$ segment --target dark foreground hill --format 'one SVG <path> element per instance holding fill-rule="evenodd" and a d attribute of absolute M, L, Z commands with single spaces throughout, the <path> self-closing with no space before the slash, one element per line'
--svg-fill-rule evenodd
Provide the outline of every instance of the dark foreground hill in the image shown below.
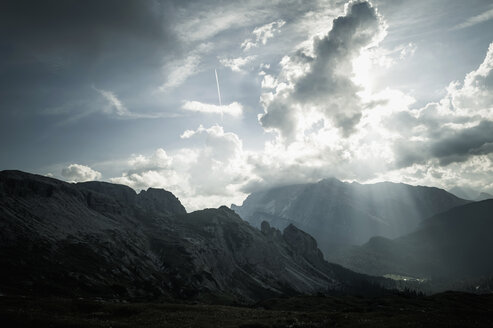
<path fill-rule="evenodd" d="M 390 274 L 424 278 L 443 288 L 450 288 L 455 287 L 451 283 L 458 280 L 469 281 L 480 280 L 486 277 L 493 277 L 493 200 L 487 200 L 458 207 L 424 220 L 417 231 L 393 240 L 380 237 L 373 238 L 367 243 L 360 247 L 352 247 L 333 255 L 332 259 L 354 270 L 376 275 Z"/>
<path fill-rule="evenodd" d="M 329 255 L 337 245 L 360 245 L 368 241 L 371 237 L 378 236 L 393 238 L 414 231 L 421 221 L 426 218 L 456 206 L 463 205 L 470 202 L 459 198 L 441 189 L 429 187 L 415 186 L 387 182 L 374 184 L 345 183 L 335 179 L 326 179 L 317 183 L 303 184 L 280 187 L 253 193 L 239 206 L 232 205 L 232 209 L 244 219 L 256 226 L 260 226 L 261 222 L 265 220 L 275 227 L 280 228 L 292 224 L 314 236 L 324 254 Z"/>
<path fill-rule="evenodd" d="M 197 327 L 210 327 L 271 328 L 304 327 L 310 328 L 327 327 L 436 327 L 490 327 L 493 319 L 493 295 L 476 295 L 450 292 L 431 296 L 390 296 L 374 298 L 366 298 L 346 296 L 334 297 L 298 297 L 266 300 L 250 307 L 236 307 L 215 305 L 155 303 L 121 303 L 75 299 L 0 297 L 0 326 L 6 328 L 31 327 L 49 327 L 58 328 L 75 327 L 79 328 L 100 327 L 164 327 L 168 328 Z"/>
<path fill-rule="evenodd" d="M 1 294 L 81 296 L 112 298 L 153 298 L 245 303 L 273 297 L 301 294 L 326 293 L 330 291 L 357 291 L 363 293 L 381 290 L 374 284 L 389 283 L 383 279 L 367 277 L 326 262 L 312 237 L 291 225 L 286 227 L 282 233 L 266 224 L 259 230 L 251 226 L 228 208 L 208 209 L 188 214 L 175 196 L 165 190 L 149 189 L 138 194 L 126 186 L 97 182 L 72 184 L 41 176 L 15 171 L 1 171 L 0 176 L 0 289 Z"/>

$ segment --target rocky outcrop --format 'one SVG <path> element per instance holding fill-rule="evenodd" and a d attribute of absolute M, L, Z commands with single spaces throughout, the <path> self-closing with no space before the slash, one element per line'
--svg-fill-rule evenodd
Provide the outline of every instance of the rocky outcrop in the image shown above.
<path fill-rule="evenodd" d="M 294 249 L 295 254 L 310 261 L 310 263 L 316 263 L 320 264 L 324 261 L 322 252 L 318 248 L 316 240 L 311 236 L 295 227 L 295 226 L 291 224 L 284 229 L 283 236 L 284 240 Z"/>
<path fill-rule="evenodd" d="M 176 197 L 170 192 L 162 189 L 149 188 L 147 191 L 143 190 L 137 195 L 138 203 L 146 212 L 151 213 L 158 213 L 161 215 L 169 216 L 168 215 L 186 214 L 186 210 Z"/>
<path fill-rule="evenodd" d="M 383 281 L 355 273 L 324 261 L 314 239 L 294 226 L 289 226 L 282 233 L 266 224 L 261 231 L 248 224 L 229 208 L 208 209 L 187 214 L 177 198 L 167 191 L 152 189 L 137 194 L 129 187 L 101 182 L 72 184 L 45 177 L 14 171 L 1 171 L 0 176 L 0 282 L 0 292 L 5 293 L 116 297 L 161 297 L 246 303 L 274 296 L 325 292 L 365 285 L 372 286 Z"/>

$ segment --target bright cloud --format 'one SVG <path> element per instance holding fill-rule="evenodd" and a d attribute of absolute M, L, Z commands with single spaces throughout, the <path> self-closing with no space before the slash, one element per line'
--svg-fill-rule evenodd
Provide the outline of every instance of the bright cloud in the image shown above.
<path fill-rule="evenodd" d="M 183 104 L 182 109 L 189 111 L 193 111 L 197 112 L 213 114 L 219 114 L 224 115 L 222 114 L 230 115 L 236 117 L 240 117 L 243 112 L 243 108 L 241 104 L 237 102 L 234 102 L 228 105 L 224 105 L 218 106 L 219 105 L 208 104 L 196 101 L 185 101 Z"/>
<path fill-rule="evenodd" d="M 131 115 L 131 114 L 125 106 L 120 100 L 113 92 L 99 89 L 95 88 L 95 90 L 99 93 L 108 101 L 108 105 L 104 108 L 104 112 L 108 114 L 113 113 L 114 113 L 119 116 L 127 116 Z"/>
<path fill-rule="evenodd" d="M 200 65 L 202 62 L 202 57 L 213 49 L 213 44 L 209 42 L 197 44 L 194 50 L 189 52 L 187 56 L 183 58 L 176 59 L 164 65 L 164 69 L 166 76 L 166 81 L 159 89 L 162 91 L 168 91 L 181 85 L 190 77 L 196 74 L 201 70 Z"/>
<path fill-rule="evenodd" d="M 62 169 L 61 173 L 62 177 L 68 181 L 73 182 L 82 182 L 87 181 L 100 180 L 103 175 L 99 172 L 94 170 L 87 166 L 78 164 L 70 164 L 70 165 Z"/>
<path fill-rule="evenodd" d="M 248 180 L 249 171 L 242 142 L 236 134 L 229 132 L 225 132 L 221 126 L 216 125 L 209 128 L 201 126 L 195 130 L 187 130 L 182 134 L 182 138 L 194 141 L 202 146 L 190 148 L 184 148 L 170 154 L 159 148 L 155 153 L 149 156 L 137 155 L 128 160 L 129 169 L 120 177 L 110 179 L 112 182 L 126 184 L 138 190 L 153 187 L 165 188 L 179 197 L 189 211 L 207 207 L 229 205 L 233 201 L 239 202 L 246 196 L 240 189 Z"/>
<path fill-rule="evenodd" d="M 449 187 L 455 184 L 493 192 L 493 45 L 485 52 L 491 40 L 492 6 L 486 1 L 436 1 L 294 0 L 272 1 L 245 0 L 240 2 L 167 1 L 122 2 L 118 10 L 109 12 L 105 6 L 95 5 L 92 11 L 83 12 L 70 5 L 60 7 L 61 16 L 79 18 L 46 22 L 32 17 L 48 17 L 53 9 L 40 4 L 35 11 L 26 11 L 18 6 L 10 6 L 5 20 L 5 43 L 9 51 L 1 52 L 3 72 L 0 121 L 6 142 L 1 150 L 8 155 L 0 158 L 3 167 L 40 168 L 40 173 L 59 172 L 69 181 L 101 180 L 101 173 L 83 165 L 73 163 L 74 146 L 89 158 L 102 160 L 95 167 L 113 180 L 141 190 L 151 186 L 172 190 L 191 209 L 240 201 L 250 191 L 279 184 L 313 181 L 330 176 L 359 182 L 389 180 Z M 234 102 L 222 106 L 213 71 L 220 68 L 221 92 Z M 220 126 L 212 125 L 218 115 L 231 115 Z M 486 52 L 483 62 L 477 55 Z M 42 153 L 51 156 L 33 156 Z"/>
<path fill-rule="evenodd" d="M 413 164 L 428 163 L 435 160 L 441 167 L 456 162 L 464 162 L 475 156 L 493 153 L 493 98 L 492 94 L 493 86 L 493 43 L 492 43 L 482 64 L 475 70 L 466 75 L 463 83 L 453 81 L 448 88 L 447 94 L 439 103 L 431 103 L 419 110 L 399 113 L 398 116 L 408 115 L 405 124 L 400 126 L 402 137 L 395 145 L 396 161 L 397 166 L 408 166 Z M 413 135 L 413 139 L 409 140 L 408 135 Z"/>
<path fill-rule="evenodd" d="M 165 90 L 173 88 L 178 86 L 182 84 L 191 76 L 197 73 L 201 58 L 199 55 L 191 55 L 182 60 L 177 60 L 167 65 L 167 69 L 169 72 L 165 83 L 161 86 L 161 90 Z"/>
<path fill-rule="evenodd" d="M 278 33 L 280 32 L 281 28 L 286 22 L 283 20 L 279 20 L 266 24 L 260 27 L 255 28 L 252 33 L 256 37 L 247 39 L 240 46 L 246 51 L 252 48 L 258 47 L 260 44 L 265 45 L 269 39 L 274 37 Z"/>
<path fill-rule="evenodd" d="M 294 56 L 284 58 L 281 63 L 283 69 L 278 77 L 281 88 L 263 96 L 263 104 L 265 113 L 258 118 L 264 128 L 276 131 L 286 140 L 291 141 L 300 138 L 305 131 L 310 129 L 313 124 L 321 119 L 327 121 L 339 128 L 345 136 L 354 132 L 354 128 L 361 118 L 363 105 L 358 93 L 362 89 L 352 81 L 353 75 L 353 60 L 357 58 L 364 49 L 378 44 L 385 35 L 385 26 L 379 14 L 368 2 L 358 2 L 352 1 L 346 7 L 345 13 L 334 20 L 332 28 L 326 36 L 321 39 L 316 38 L 313 44 L 313 56 L 298 51 Z"/>
<path fill-rule="evenodd" d="M 259 189 L 283 184 L 314 181 L 330 176 L 342 179 L 369 182 L 387 180 L 417 184 L 427 184 L 449 188 L 459 185 L 493 192 L 493 82 L 493 43 L 489 48 L 484 61 L 461 82 L 451 82 L 443 98 L 419 108 L 412 107 L 416 100 L 407 91 L 387 88 L 374 89 L 371 79 L 372 68 L 386 69 L 399 63 L 414 55 L 418 45 L 411 42 L 400 44 L 389 50 L 379 46 L 388 31 L 384 19 L 370 3 L 365 1 L 351 1 L 346 5 L 344 13 L 327 23 L 327 30 L 318 37 L 310 38 L 280 59 L 277 72 L 263 64 L 257 79 L 263 91 L 259 101 L 265 113 L 259 115 L 259 123 L 266 132 L 273 132 L 274 138 L 266 141 L 261 151 L 246 151 L 239 136 L 217 125 L 184 131 L 180 136 L 194 146 L 168 152 L 160 148 L 152 155 L 134 155 L 128 161 L 128 168 L 123 175 L 110 180 L 140 189 L 151 186 L 168 189 L 179 196 L 189 210 L 241 201 L 246 194 Z M 226 106 L 219 106 L 193 101 L 185 101 L 182 110 L 240 116 L 244 113 L 242 106 L 236 102 Z M 267 24 L 263 26 L 251 41 L 263 44 L 280 25 Z M 256 59 L 252 56 L 221 60 L 223 64 L 237 71 Z M 248 50 L 255 46 L 245 43 L 243 49 Z"/>
<path fill-rule="evenodd" d="M 242 72 L 243 70 L 242 68 L 247 65 L 252 63 L 256 58 L 256 56 L 248 56 L 246 57 L 242 57 L 227 59 L 229 58 L 223 58 L 219 60 L 222 65 L 229 68 L 233 71 L 238 72 Z"/>
<path fill-rule="evenodd" d="M 491 8 L 491 9 L 478 15 L 471 17 L 462 23 L 454 27 L 456 28 L 453 29 L 461 29 L 470 27 L 484 22 L 493 19 L 493 8 Z"/>

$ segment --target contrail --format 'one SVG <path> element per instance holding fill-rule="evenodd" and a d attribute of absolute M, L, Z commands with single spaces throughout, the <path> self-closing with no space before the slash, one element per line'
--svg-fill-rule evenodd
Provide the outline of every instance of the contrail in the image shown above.
<path fill-rule="evenodd" d="M 215 75 L 217 87 L 218 96 L 219 100 L 219 105 L 222 106 L 221 96 L 219 84 L 218 79 L 217 71 L 215 68 Z"/>

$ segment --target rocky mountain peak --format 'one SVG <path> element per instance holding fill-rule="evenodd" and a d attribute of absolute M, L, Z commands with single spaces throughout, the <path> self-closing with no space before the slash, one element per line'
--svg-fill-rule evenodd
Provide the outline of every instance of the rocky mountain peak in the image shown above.
<path fill-rule="evenodd" d="M 39 175 L 25 173 L 25 172 L 13 170 L 5 170 L 0 172 L 0 195 L 3 195 L 7 197 L 50 197 L 54 195 L 58 189 L 62 188 L 66 189 L 69 184 L 64 182 Z"/>
<path fill-rule="evenodd" d="M 236 212 L 224 205 L 221 206 L 217 209 L 219 210 L 229 214 L 237 216 Z"/>
<path fill-rule="evenodd" d="M 317 241 L 310 235 L 294 226 L 293 224 L 289 224 L 284 230 L 282 235 L 287 244 L 291 246 L 295 253 L 308 259 L 310 262 L 315 263 L 323 260 L 323 254 L 319 249 L 317 245 Z"/>
<path fill-rule="evenodd" d="M 147 190 L 143 190 L 137 195 L 137 199 L 140 206 L 142 206 L 145 210 L 155 212 L 161 213 L 167 215 L 172 215 L 187 214 L 185 209 L 177 197 L 176 197 L 170 192 L 163 189 L 149 188 Z"/>
<path fill-rule="evenodd" d="M 270 225 L 267 221 L 263 221 L 260 228 L 262 233 L 266 236 L 273 238 L 281 238 L 282 236 L 282 235 L 281 231 L 275 228 L 270 226 Z"/>
<path fill-rule="evenodd" d="M 334 177 L 327 177 L 329 178 L 325 178 L 319 181 L 318 184 L 323 185 L 344 185 L 345 183 L 341 181 Z"/>
<path fill-rule="evenodd" d="M 125 185 L 115 184 L 105 182 L 95 181 L 89 182 L 82 182 L 75 185 L 77 188 L 87 190 L 105 195 L 112 198 L 116 200 L 120 203 L 126 205 L 132 204 L 135 202 L 136 192 L 131 188 Z"/>

